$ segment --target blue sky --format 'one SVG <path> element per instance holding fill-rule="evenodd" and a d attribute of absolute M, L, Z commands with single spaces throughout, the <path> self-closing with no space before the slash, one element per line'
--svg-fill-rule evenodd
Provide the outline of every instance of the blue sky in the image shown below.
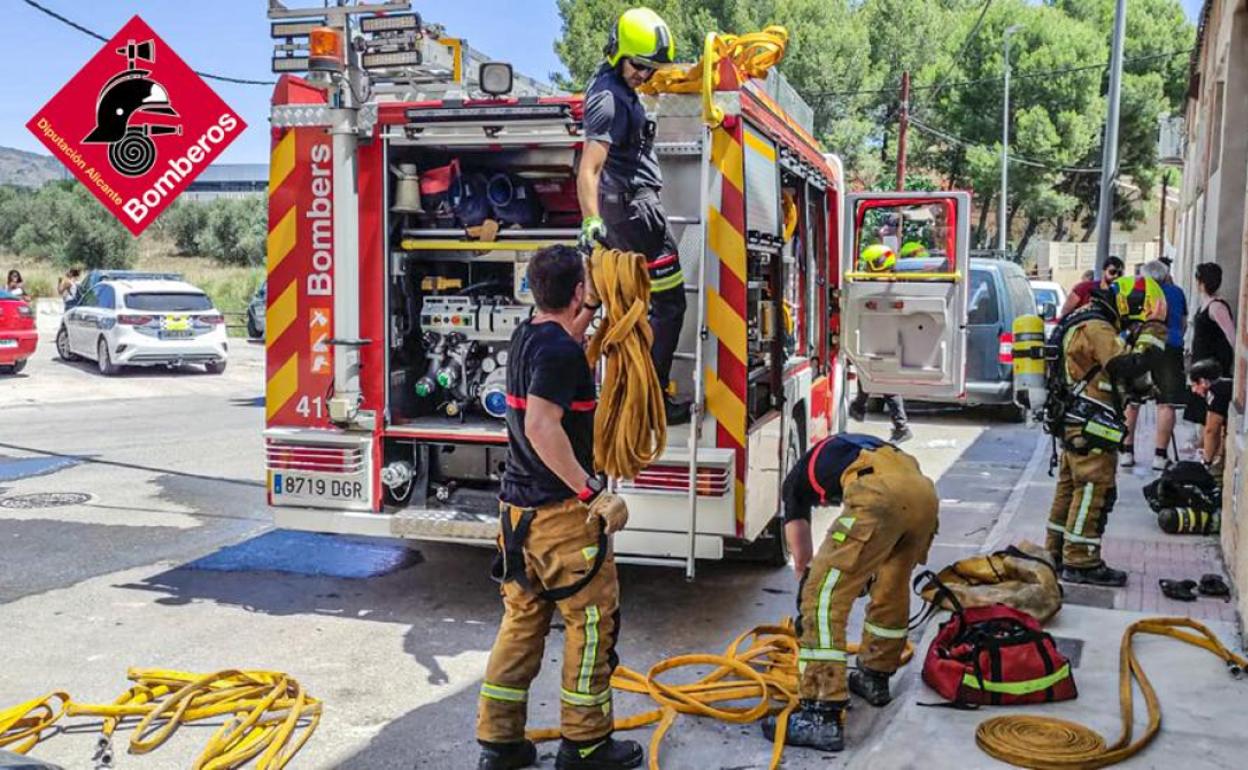
<path fill-rule="evenodd" d="M 269 62 L 272 52 L 266 0 L 41 0 L 37 2 L 109 38 L 134 14 L 139 14 L 192 68 L 235 77 L 262 80 L 272 79 Z M 15 0 L 6 0 L 6 23 L 0 29 L 0 48 L 8 61 L 22 64 L 4 77 L 5 98 L 0 101 L 0 145 L 44 153 L 46 149 L 24 128 L 26 123 L 103 44 Z M 466 38 L 474 47 L 494 57 L 512 62 L 519 71 L 545 80 L 550 72 L 562 69 L 552 47 L 561 26 L 553 0 L 417 0 L 412 5 L 429 21 L 445 24 L 449 33 Z M 271 86 L 237 85 L 208 80 L 208 84 L 245 119 L 249 129 L 224 152 L 220 162 L 267 162 L 270 149 L 266 128 Z M 287 0 L 288 7 L 317 6 L 318 0 Z"/>
<path fill-rule="evenodd" d="M 269 79 L 270 40 L 265 0 L 39 0 L 42 4 L 109 38 L 136 12 L 195 69 L 243 78 Z M 101 43 L 44 15 L 19 0 L 8 0 L 9 15 L 0 31 L 0 46 L 9 61 L 18 63 L 16 72 L 5 73 L 5 98 L 0 101 L 0 145 L 41 152 L 46 151 L 25 128 L 26 121 L 96 52 Z M 542 78 L 562 68 L 551 47 L 561 27 L 553 0 L 418 0 L 412 5 L 429 20 L 445 24 L 451 34 L 467 38 L 474 47 L 500 59 L 511 61 L 519 71 Z M 222 162 L 267 162 L 269 144 L 265 128 L 271 88 L 210 82 L 210 86 L 245 119 L 250 127 L 221 157 Z M 1198 14 L 1203 0 L 1180 0 L 1192 19 Z M 311 0 L 290 0 L 289 5 L 315 5 Z"/>

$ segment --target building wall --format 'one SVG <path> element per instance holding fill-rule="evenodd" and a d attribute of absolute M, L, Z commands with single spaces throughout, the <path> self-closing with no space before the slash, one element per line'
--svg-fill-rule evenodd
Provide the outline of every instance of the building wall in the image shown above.
<path fill-rule="evenodd" d="M 1234 383 L 1235 393 L 1228 422 L 1227 452 L 1223 497 L 1222 550 L 1235 590 L 1241 623 L 1248 614 L 1248 423 L 1246 416 L 1248 377 L 1248 267 L 1244 264 L 1248 243 L 1248 92 L 1248 0 L 1207 0 L 1186 117 L 1186 146 L 1183 183 L 1177 215 L 1178 246 L 1174 270 L 1179 283 L 1191 293 L 1194 288 L 1194 269 L 1198 263 L 1213 261 L 1222 266 L 1224 279 L 1220 294 L 1237 308 Z"/>

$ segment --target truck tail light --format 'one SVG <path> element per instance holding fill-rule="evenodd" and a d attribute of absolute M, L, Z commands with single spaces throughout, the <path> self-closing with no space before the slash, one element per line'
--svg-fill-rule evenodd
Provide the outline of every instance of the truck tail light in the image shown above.
<path fill-rule="evenodd" d="M 353 474 L 362 470 L 365 462 L 363 451 L 357 447 L 344 447 L 325 445 L 299 445 L 269 442 L 266 448 L 267 469 L 272 470 L 284 470 L 320 473 L 330 473 Z"/>
<path fill-rule="evenodd" d="M 155 317 L 148 315 L 122 314 L 117 316 L 117 323 L 121 325 L 136 326 L 142 326 L 151 323 Z"/>
<path fill-rule="evenodd" d="M 1000 364 L 1005 365 L 1012 365 L 1013 361 L 1013 336 L 1012 332 L 1002 332 L 999 337 L 999 352 L 998 359 Z"/>
<path fill-rule="evenodd" d="M 620 482 L 620 492 L 658 492 L 687 493 L 689 486 L 689 467 L 685 464 L 654 464 L 641 471 L 636 478 L 631 481 Z M 702 496 L 721 497 L 725 496 L 731 487 L 731 469 L 726 467 L 700 466 L 697 471 L 697 493 Z"/>

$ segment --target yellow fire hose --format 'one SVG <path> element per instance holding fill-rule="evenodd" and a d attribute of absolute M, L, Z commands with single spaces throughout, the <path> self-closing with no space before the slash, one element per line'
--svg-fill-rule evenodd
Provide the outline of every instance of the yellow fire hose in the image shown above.
<path fill-rule="evenodd" d="M 787 618 L 779 626 L 757 626 L 737 637 L 721 655 L 693 654 L 676 656 L 656 663 L 644 674 L 620 665 L 611 679 L 611 686 L 618 690 L 649 695 L 660 708 L 615 720 L 614 730 L 631 730 L 659 723 L 650 740 L 648 768 L 659 770 L 660 744 L 679 713 L 708 717 L 735 724 L 752 723 L 769 714 L 777 714 L 777 728 L 769 768 L 776 770 L 782 758 L 788 715 L 798 706 L 798 644 L 793 623 Z M 676 668 L 713 666 L 712 672 L 689 684 L 671 685 L 658 681 L 660 675 Z M 554 740 L 561 736 L 558 727 L 528 731 L 527 736 L 534 741 Z M 720 706 L 724 701 L 756 701 L 752 706 Z M 908 641 L 901 662 L 908 662 L 913 654 L 913 647 Z M 855 654 L 859 645 L 849 644 L 848 653 Z"/>
<path fill-rule="evenodd" d="M 649 81 L 637 89 L 643 93 L 698 93 L 704 86 L 703 70 L 709 58 L 713 69 L 715 63 L 724 58 L 730 58 L 746 78 L 757 79 L 766 77 L 767 71 L 783 59 L 788 41 L 788 31 L 784 26 L 772 25 L 761 31 L 739 35 L 710 33 L 702 58 L 697 63 L 685 68 L 670 68 L 658 70 Z M 712 85 L 719 83 L 717 73 L 713 73 Z"/>
<path fill-rule="evenodd" d="M 603 318 L 588 347 L 587 353 L 591 366 L 595 366 L 600 358 L 606 358 L 599 405 L 595 414 L 595 466 L 613 478 L 632 479 L 645 467 L 657 459 L 666 445 L 666 419 L 663 396 L 651 356 L 653 333 L 648 320 L 650 289 L 649 276 L 643 255 L 597 247 L 590 260 L 595 289 L 603 304 Z"/>
<path fill-rule="evenodd" d="M 129 743 L 130 754 L 146 754 L 163 745 L 182 725 L 225 718 L 193 764 L 191 770 L 223 770 L 240 767 L 256 757 L 257 770 L 280 770 L 293 758 L 316 730 L 321 714 L 321 702 L 307 694 L 296 680 L 280 672 L 226 670 L 205 675 L 158 669 L 130 669 L 127 677 L 136 684 L 110 704 L 86 704 L 74 702 L 67 693 L 58 691 L 0 711 L 0 745 L 23 755 L 48 736 L 61 717 L 90 716 L 104 718 L 96 754 L 97 767 L 112 765 L 112 735 L 124 721 L 137 719 Z"/>
<path fill-rule="evenodd" d="M 1170 637 L 1207 650 L 1221 658 L 1234 673 L 1248 668 L 1248 660 L 1228 650 L 1206 626 L 1189 618 L 1145 618 L 1126 628 L 1121 641 L 1119 693 L 1123 728 L 1119 739 L 1110 747 L 1102 735 L 1083 725 L 1055 718 L 1027 715 L 997 717 L 981 723 L 977 729 L 976 740 L 981 749 L 997 759 L 1017 766 L 1045 770 L 1092 770 L 1122 762 L 1145 748 L 1159 733 L 1161 722 L 1161 711 L 1158 697 L 1136 656 L 1132 641 L 1136 634 L 1151 634 Z M 1147 726 L 1139 740 L 1132 743 L 1134 704 L 1133 680 L 1138 683 L 1143 694 L 1148 714 Z M 1179 630 L 1183 628 L 1191 629 L 1197 633 Z"/>

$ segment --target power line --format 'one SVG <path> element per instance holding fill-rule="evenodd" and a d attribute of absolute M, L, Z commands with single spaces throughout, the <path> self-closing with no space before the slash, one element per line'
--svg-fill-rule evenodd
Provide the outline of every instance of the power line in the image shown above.
<path fill-rule="evenodd" d="M 22 0 L 29 6 L 74 29 L 98 40 L 108 43 L 109 39 L 98 33 L 32 0 Z M 247 85 L 274 85 L 275 81 L 254 80 L 218 75 L 211 73 L 195 70 L 194 72 L 202 77 L 223 82 Z"/>
<path fill-rule="evenodd" d="M 1104 70 L 1108 68 L 1108 64 L 1094 64 L 1028 72 L 1015 72 L 1011 74 L 1012 79 L 1033 79 L 1093 70 Z M 1004 75 L 939 84 L 911 85 L 911 91 L 920 91 L 1003 82 Z M 876 94 L 893 94 L 897 92 L 900 85 L 886 88 L 820 92 L 809 94 L 811 98 Z M 1124 65 L 1191 54 L 1192 49 L 1185 49 L 1124 59 Z"/>
<path fill-rule="evenodd" d="M 961 49 L 954 60 L 954 67 L 958 66 L 974 40 L 986 16 L 986 14 L 992 4 L 993 0 L 986 0 L 976 21 L 964 41 Z M 941 86 L 938 84 L 933 88 L 932 98 L 934 99 L 938 94 Z"/>
<path fill-rule="evenodd" d="M 1010 162 L 1057 172 L 1076 174 L 1100 174 L 1102 169 L 1098 167 L 1069 167 L 1057 166 L 1037 160 L 1014 154 L 1006 156 Z M 912 116 L 910 120 L 912 125 L 924 132 L 951 143 L 970 148 L 984 146 L 965 139 L 949 132 L 930 126 Z"/>

